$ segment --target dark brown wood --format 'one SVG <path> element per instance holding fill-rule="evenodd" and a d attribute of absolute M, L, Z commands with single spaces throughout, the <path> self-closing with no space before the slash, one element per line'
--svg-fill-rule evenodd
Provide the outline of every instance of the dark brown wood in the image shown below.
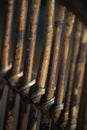
<path fill-rule="evenodd" d="M 11 32 L 12 23 L 13 13 L 14 4 L 14 0 L 7 0 L 6 14 L 5 17 L 4 31 L 2 40 L 1 55 L 0 68 L 1 72 L 0 73 L 5 73 L 6 72 L 9 65 L 9 52 L 10 46 Z"/>
<path fill-rule="evenodd" d="M 42 54 L 39 67 L 38 71 L 37 78 L 35 86 L 36 86 L 34 90 L 34 94 L 32 91 L 32 98 L 35 97 L 33 101 L 36 102 L 40 102 L 41 96 L 35 93 L 35 90 L 36 92 L 38 88 L 44 89 L 45 87 L 46 80 L 47 76 L 49 63 L 50 59 L 51 49 L 52 45 L 53 31 L 54 15 L 54 9 L 55 1 L 53 0 L 49 1 L 49 0 L 45 3 L 47 3 L 46 10 L 46 20 L 45 25 L 46 23 L 45 27 L 44 38 L 44 45 Z"/>
<path fill-rule="evenodd" d="M 83 86 L 82 95 L 81 93 L 81 98 L 79 106 L 79 110 L 77 122 L 77 129 L 75 130 L 84 130 L 82 129 L 86 130 L 87 128 L 87 122 L 86 124 L 87 120 L 87 99 L 86 101 L 87 95 L 87 72 L 86 74 L 87 70 L 87 59 L 86 61 L 86 66 L 84 67 L 86 67 L 84 79 Z M 85 126 L 86 126 L 86 127 L 85 128 Z"/>
<path fill-rule="evenodd" d="M 73 46 L 71 58 L 71 60 L 69 72 L 68 84 L 67 85 L 65 97 L 64 101 L 64 105 L 63 114 L 61 116 L 61 124 L 63 128 L 67 126 L 68 119 L 69 113 L 70 103 L 72 90 L 73 84 L 75 73 L 76 64 L 79 50 L 80 44 L 81 35 L 82 29 L 82 23 L 77 19 L 76 19 L 74 28 L 74 32 L 73 43 L 72 42 Z"/>
<path fill-rule="evenodd" d="M 34 80 L 33 77 L 33 69 L 34 57 L 36 41 L 39 18 L 40 9 L 42 0 L 31 0 L 30 6 L 29 25 L 27 34 L 27 38 L 24 46 L 24 40 L 25 36 L 27 15 L 29 5 L 28 4 L 28 0 L 19 0 L 17 1 L 19 5 L 17 9 L 17 25 L 15 39 L 14 44 L 15 42 L 14 56 L 12 60 L 12 65 L 10 66 L 9 58 L 12 58 L 11 54 L 9 54 L 11 48 L 10 43 L 13 16 L 14 4 L 14 0 L 7 0 L 5 19 L 5 25 L 3 33 L 0 60 L 0 106 L 1 108 L 1 103 L 4 85 L 9 86 L 8 91 L 4 121 L 4 126 L 3 130 L 13 130 L 14 124 L 16 96 L 17 93 L 20 93 L 20 97 L 19 107 L 19 112 L 17 116 L 17 130 L 37 130 L 38 124 L 40 130 L 64 130 L 62 129 L 71 130 L 87 130 L 87 101 L 86 103 L 87 93 L 86 87 L 87 85 L 87 73 L 86 75 L 87 67 L 87 30 L 86 26 L 82 24 L 82 23 L 79 19 L 75 19 L 75 15 L 71 12 L 65 12 L 66 7 L 61 4 L 63 4 L 69 7 L 68 0 L 64 0 L 68 3 L 62 3 L 62 0 L 55 7 L 55 0 L 46 0 L 46 17 L 43 44 L 43 48 L 37 76 Z M 74 7 L 77 7 L 77 4 L 74 6 L 74 2 L 71 0 L 69 9 L 70 7 L 73 12 Z M 78 17 L 80 14 L 75 12 Z M 73 42 L 69 41 L 73 38 Z M 82 7 L 83 6 L 78 5 L 78 7 Z M 25 101 L 29 101 L 29 104 Z M 66 19 L 63 18 L 66 16 Z M 39 120 L 39 116 L 41 117 Z M 23 66 L 23 68 L 20 67 Z"/>
<path fill-rule="evenodd" d="M 61 106 L 63 107 L 64 92 L 65 87 L 65 83 L 66 69 L 68 57 L 70 42 L 70 40 L 73 28 L 75 17 L 70 11 L 68 15 L 65 31 L 64 33 L 64 37 L 62 45 L 63 50 L 61 58 L 61 61 L 58 74 L 57 84 L 55 98 L 54 108 L 53 113 L 54 120 L 56 123 L 59 119 L 61 112 L 62 108 L 61 107 L 58 111 L 57 106 L 63 105 Z"/>
<path fill-rule="evenodd" d="M 38 117 L 41 117 L 37 115 L 40 113 L 39 112 L 35 105 L 33 104 L 31 104 L 29 116 L 28 123 L 27 130 L 37 130 Z"/>
<path fill-rule="evenodd" d="M 43 52 L 41 58 L 41 60 L 39 68 L 37 77 L 36 82 L 36 84 L 35 85 L 40 87 L 43 88 L 45 87 L 45 85 L 47 74 L 49 64 L 51 49 L 52 44 L 53 28 L 53 24 L 54 12 L 55 0 L 50 0 L 46 1 L 46 23 L 45 28 L 44 41 L 44 45 Z M 35 106 L 34 108 L 32 106 L 30 111 L 33 111 L 33 108 L 35 111 L 33 115 L 35 115 L 32 120 L 32 121 L 31 121 L 32 113 L 30 112 L 28 124 L 28 129 L 31 130 L 36 130 L 36 126 L 37 125 L 36 122 L 37 124 L 36 120 L 36 116 L 38 113 L 38 109 L 35 110 Z M 41 97 L 41 96 L 37 98 L 36 96 L 38 102 L 40 101 Z M 33 126 L 35 126 L 35 127 L 32 127 L 31 122 L 32 122 L 33 122 Z M 37 91 L 37 86 L 36 89 Z"/>
<path fill-rule="evenodd" d="M 18 8 L 19 14 L 18 12 L 17 30 L 16 34 L 17 32 L 16 43 L 15 56 L 13 62 L 12 71 L 11 76 L 12 76 L 9 80 L 12 84 L 16 84 L 18 80 L 19 80 L 17 76 L 15 76 L 16 75 L 20 72 L 21 64 L 22 57 L 23 47 L 24 38 L 26 23 L 27 10 L 28 4 L 28 0 L 19 0 L 18 3 L 19 1 L 18 5 L 19 4 Z M 13 128 L 14 120 L 15 108 L 16 94 L 12 91 L 14 90 L 9 89 L 8 91 L 7 102 L 6 112 L 4 126 L 4 130 L 12 130 Z M 14 75 L 15 77 L 14 79 Z"/>
<path fill-rule="evenodd" d="M 42 0 L 32 0 L 31 2 L 30 17 L 28 32 L 27 37 L 26 45 L 25 56 L 24 67 L 23 74 L 24 72 L 23 76 L 23 80 L 22 85 L 24 85 L 20 87 L 23 87 L 32 80 L 32 73 L 33 65 L 34 57 L 35 47 L 36 41 L 37 31 L 39 16 L 41 1 Z M 19 116 L 17 129 L 20 130 L 20 129 L 23 130 L 26 128 L 27 119 L 27 115 L 30 113 L 28 113 L 29 109 L 29 105 L 27 104 L 21 99 L 20 106 L 19 112 L 20 110 Z M 35 125 L 33 124 L 33 120 L 31 121 L 32 123 L 29 123 L 27 124 L 31 126 L 32 124 L 31 130 L 32 129 L 36 129 L 34 127 Z M 26 90 L 25 88 L 24 93 L 28 95 L 30 90 L 30 88 L 27 89 Z M 33 109 L 34 112 L 36 108 L 35 108 L 31 106 L 31 108 L 30 112 Z M 29 116 L 30 118 L 33 116 Z M 32 112 L 31 114 L 33 114 Z"/>
<path fill-rule="evenodd" d="M 7 0 L 6 10 L 4 11 L 6 11 L 5 14 L 4 29 L 2 40 L 1 49 L 0 64 L 0 75 L 6 74 L 4 73 L 7 72 L 11 67 L 9 64 L 9 52 L 10 46 L 11 32 L 12 22 L 13 12 L 14 4 L 14 0 Z M 2 97 L 4 88 L 4 84 L 2 83 L 0 86 L 0 100 L 2 100 Z"/>
<path fill-rule="evenodd" d="M 49 69 L 47 78 L 46 89 L 45 94 L 42 99 L 43 99 L 42 103 L 42 107 L 44 107 L 44 104 L 47 104 L 48 101 L 51 101 L 52 98 L 54 98 L 55 88 L 56 90 L 56 84 L 57 74 L 59 58 L 58 59 L 59 55 L 59 52 L 61 40 L 62 27 L 63 27 L 65 15 L 65 7 L 64 7 L 60 5 L 59 5 L 57 10 L 56 13 L 54 25 L 54 30 L 53 43 L 51 53 L 51 55 Z M 44 108 L 43 108 L 41 118 L 41 129 L 43 125 L 43 129 L 45 126 L 49 128 L 50 120 L 51 119 L 50 116 L 50 107 L 53 105 L 48 104 L 48 106 Z"/>
<path fill-rule="evenodd" d="M 72 92 L 70 106 L 69 118 L 68 123 L 68 127 L 67 129 L 71 130 L 72 127 L 75 127 L 72 129 L 76 129 L 77 124 L 77 120 L 79 109 L 79 104 L 81 99 L 81 95 L 83 86 L 83 82 L 85 70 L 86 59 L 87 51 L 87 30 L 85 26 L 83 28 L 81 39 L 81 43 L 78 57 L 77 62 L 77 67 L 76 67 L 74 80 Z"/>
<path fill-rule="evenodd" d="M 24 71 L 23 80 L 24 80 L 23 83 L 24 85 L 31 81 L 32 76 L 33 62 L 34 58 L 35 48 L 36 41 L 37 31 L 39 16 L 41 1 L 42 0 L 33 0 L 31 4 L 30 19 L 28 32 L 27 37 L 26 48 L 25 57 L 24 68 L 23 73 Z M 25 93 L 29 93 L 29 89 L 30 91 L 29 87 L 25 92 Z"/>

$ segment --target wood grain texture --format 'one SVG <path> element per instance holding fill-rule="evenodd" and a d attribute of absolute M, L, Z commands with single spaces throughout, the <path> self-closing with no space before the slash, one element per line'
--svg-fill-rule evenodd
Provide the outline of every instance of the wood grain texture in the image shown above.
<path fill-rule="evenodd" d="M 68 129 L 70 130 L 71 128 L 72 127 L 76 125 L 77 127 L 77 120 L 79 109 L 79 104 L 81 99 L 81 95 L 83 86 L 83 82 L 85 70 L 86 59 L 87 51 L 87 30 L 85 26 L 83 28 L 81 39 L 81 43 L 79 52 L 77 61 L 77 65 L 74 79 L 73 88 L 71 98 L 70 108 L 69 119 L 68 124 L 69 128 Z M 76 129 L 75 127 L 74 129 Z"/>

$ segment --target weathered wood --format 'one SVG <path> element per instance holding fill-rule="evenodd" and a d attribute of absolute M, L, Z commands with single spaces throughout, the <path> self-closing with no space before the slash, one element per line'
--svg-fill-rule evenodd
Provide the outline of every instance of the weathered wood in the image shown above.
<path fill-rule="evenodd" d="M 5 15 L 4 30 L 2 39 L 1 50 L 0 65 L 0 75 L 6 74 L 4 73 L 6 72 L 10 69 L 9 60 L 9 52 L 10 46 L 11 32 L 12 22 L 13 12 L 14 4 L 14 0 L 8 0 L 7 2 Z M 4 84 L 3 84 L 1 85 L 0 86 L 0 100 L 2 100 L 2 97 L 4 88 Z"/>
<path fill-rule="evenodd" d="M 54 11 L 55 1 L 53 0 L 49 0 L 47 1 L 46 2 L 46 23 L 45 27 L 44 42 L 44 46 L 41 58 L 41 60 L 38 72 L 38 76 L 37 77 L 35 87 L 36 85 L 36 92 L 37 90 L 37 85 L 42 88 L 46 86 L 45 85 L 47 74 L 49 64 L 50 56 L 51 49 L 52 43 L 53 29 L 53 25 Z M 32 114 L 31 111 L 34 111 L 32 110 L 36 108 L 35 107 L 33 108 L 31 107 L 30 113 L 29 120 L 28 125 L 29 123 L 28 128 L 29 130 L 34 130 L 36 129 L 36 123 L 35 125 L 36 121 L 36 116 L 38 113 L 38 109 L 35 110 L 34 114 L 35 115 L 32 120 L 33 122 L 33 124 L 35 127 L 33 127 L 33 129 L 32 128 L 31 124 L 30 126 Z M 42 96 L 38 97 L 37 101 L 39 102 L 41 98 L 41 97 Z"/>
<path fill-rule="evenodd" d="M 71 128 L 76 129 L 77 124 L 77 120 L 79 108 L 79 104 L 81 99 L 81 95 L 83 86 L 83 82 L 85 70 L 86 59 L 87 51 L 87 30 L 85 26 L 83 28 L 81 39 L 81 43 L 78 57 L 77 61 L 77 65 L 76 67 L 74 80 L 72 92 L 71 99 L 70 108 L 69 117 L 67 129 L 71 130 Z"/>
<path fill-rule="evenodd" d="M 6 13 L 5 18 L 4 31 L 2 40 L 1 55 L 0 68 L 1 72 L 0 73 L 5 73 L 7 71 L 9 64 L 9 52 L 10 46 L 11 32 L 12 23 L 13 13 L 14 4 L 14 0 L 8 0 L 7 2 Z"/>
<path fill-rule="evenodd" d="M 17 1 L 19 4 L 17 12 L 17 25 L 15 39 L 15 43 L 14 56 L 12 60 L 12 64 L 10 67 L 10 57 L 12 58 L 9 53 L 11 48 L 10 43 L 12 27 L 13 14 L 14 6 L 14 0 L 7 0 L 5 19 L 4 29 L 3 33 L 0 59 L 0 103 L 1 103 L 4 85 L 4 82 L 7 87 L 11 87 L 8 90 L 7 101 L 4 122 L 4 130 L 10 130 L 14 129 L 14 124 L 16 96 L 17 92 L 21 96 L 19 100 L 20 100 L 19 109 L 17 124 L 17 130 L 36 130 L 39 122 L 38 117 L 41 113 L 41 117 L 39 129 L 42 130 L 55 130 L 59 129 L 60 130 L 64 129 L 69 130 L 87 130 L 87 105 L 86 101 L 87 93 L 86 87 L 87 77 L 86 70 L 87 72 L 87 29 L 85 25 L 83 26 L 82 22 L 77 18 L 75 22 L 75 15 L 71 12 L 65 12 L 65 7 L 59 1 L 58 8 L 55 4 L 55 0 L 46 0 L 46 17 L 43 44 L 43 48 L 41 58 L 37 75 L 37 78 L 32 81 L 33 73 L 33 68 L 35 48 L 37 35 L 37 30 L 38 26 L 40 9 L 42 0 L 32 0 L 28 5 L 28 0 L 19 0 Z M 29 25 L 27 34 L 27 38 L 25 42 L 26 45 L 23 44 L 24 42 L 25 33 L 26 29 L 27 11 L 30 11 L 29 18 Z M 73 42 L 70 42 L 71 38 L 74 38 Z M 25 49 L 23 54 L 23 47 L 27 46 Z M 74 1 L 72 6 L 71 3 L 70 7 L 74 7 Z M 64 18 L 66 13 L 67 22 Z M 78 17 L 80 14 L 75 12 Z M 30 3 L 30 9 L 28 10 L 29 5 Z M 68 6 L 69 4 L 63 3 Z M 83 7 L 81 5 L 77 7 Z M 75 8 L 71 8 L 72 11 Z M 70 47 L 72 43 L 72 48 Z M 66 77 L 68 78 L 66 82 Z M 64 36 L 61 35 L 64 34 Z M 72 55 L 71 51 L 72 49 Z"/>
<path fill-rule="evenodd" d="M 65 97 L 64 102 L 64 107 L 61 117 L 60 122 L 63 128 L 67 126 L 68 119 L 69 113 L 70 103 L 72 90 L 73 84 L 75 73 L 76 64 L 79 50 L 80 45 L 80 41 L 82 29 L 82 24 L 77 18 L 75 22 L 74 32 L 73 43 L 72 42 L 73 46 L 71 58 L 71 60 L 69 72 L 68 84 L 67 85 Z"/>
<path fill-rule="evenodd" d="M 37 93 L 37 89 L 42 89 L 42 91 L 45 87 L 46 80 L 47 76 L 48 69 L 50 58 L 52 44 L 53 32 L 54 15 L 54 9 L 55 1 L 53 0 L 49 1 L 49 0 L 45 3 L 47 3 L 46 10 L 46 23 L 45 28 L 44 39 L 43 43 L 44 41 L 44 45 L 42 54 L 39 67 L 37 77 L 36 83 L 34 88 L 34 92 L 32 92 L 31 96 L 33 101 L 36 102 L 40 102 L 41 96 L 40 96 L 38 91 Z M 34 97 L 34 101 L 33 99 Z"/>
<path fill-rule="evenodd" d="M 19 1 L 18 12 L 19 10 L 18 16 L 17 23 L 18 21 L 17 26 L 17 30 L 16 43 L 15 56 L 13 62 L 12 70 L 11 75 L 12 76 L 9 81 L 13 84 L 17 83 L 18 79 L 18 77 L 14 78 L 12 78 L 20 72 L 21 64 L 22 57 L 23 47 L 24 37 L 26 24 L 27 8 L 28 4 L 28 0 L 19 0 L 18 3 Z M 14 117 L 15 112 L 15 108 L 16 94 L 12 91 L 14 90 L 9 89 L 8 91 L 7 102 L 6 113 L 4 125 L 4 129 L 7 130 L 11 130 L 13 129 Z"/>
<path fill-rule="evenodd" d="M 87 118 L 87 110 L 86 112 L 87 108 L 87 99 L 86 101 L 87 95 L 87 72 L 86 74 L 87 70 L 87 59 L 86 62 L 85 68 L 86 67 L 84 78 L 83 87 L 83 88 L 81 96 L 81 98 L 79 106 L 79 110 L 77 122 L 77 129 L 75 130 L 83 130 L 85 128 L 87 129 L 87 123 L 86 124 Z M 85 117 L 86 117 L 86 118 L 85 119 Z M 85 126 L 86 126 L 86 127 L 85 127 Z"/>
<path fill-rule="evenodd" d="M 59 119 L 61 112 L 63 108 L 64 91 L 65 89 L 65 83 L 66 69 L 68 57 L 69 49 L 70 40 L 73 28 L 75 16 L 70 12 L 69 12 L 68 16 L 65 30 L 64 35 L 63 44 L 62 42 L 63 52 L 61 58 L 62 58 L 61 61 L 58 74 L 57 85 L 55 97 L 55 101 L 54 105 L 53 112 L 54 121 L 57 122 Z"/>
<path fill-rule="evenodd" d="M 58 70 L 59 52 L 61 40 L 62 26 L 63 28 L 65 13 L 65 7 L 64 7 L 60 5 L 59 5 L 57 10 L 56 13 L 54 25 L 54 30 L 53 43 L 51 53 L 51 55 L 49 69 L 47 78 L 46 89 L 45 94 L 42 99 L 42 109 L 43 107 L 41 118 L 41 128 L 42 130 L 42 126 L 44 130 L 45 126 L 48 127 L 49 130 L 50 118 L 51 120 L 50 115 L 50 108 L 52 105 L 54 103 L 54 95 L 56 87 L 57 71 Z M 51 102 L 53 101 L 53 103 L 51 104 L 48 103 L 48 101 L 52 101 Z"/>
<path fill-rule="evenodd" d="M 32 75 L 33 64 L 34 58 L 35 47 L 36 41 L 37 31 L 39 16 L 41 1 L 42 0 L 32 0 L 31 3 L 30 15 L 30 19 L 28 31 L 26 45 L 25 59 L 24 64 L 24 68 L 23 73 L 24 71 L 22 86 L 23 84 L 22 88 L 23 87 L 28 83 L 31 81 Z M 19 109 L 20 111 L 19 116 L 17 129 L 20 130 L 20 129 L 23 130 L 25 129 L 27 116 L 29 108 L 29 105 L 27 104 L 21 99 L 20 105 L 20 109 Z M 30 88 L 26 88 L 28 89 L 24 90 L 24 93 L 28 95 L 30 90 Z M 35 125 L 31 123 L 28 123 L 29 127 L 31 127 L 32 130 Z M 34 107 L 32 108 L 31 106 L 31 110 L 32 109 L 35 110 L 36 108 L 34 109 Z M 33 114 L 32 112 L 31 114 Z M 33 123 L 33 120 L 32 121 Z"/>
<path fill-rule="evenodd" d="M 29 116 L 28 123 L 27 130 L 37 130 L 38 117 L 40 116 L 38 116 L 39 112 L 35 105 L 33 104 L 31 104 Z"/>

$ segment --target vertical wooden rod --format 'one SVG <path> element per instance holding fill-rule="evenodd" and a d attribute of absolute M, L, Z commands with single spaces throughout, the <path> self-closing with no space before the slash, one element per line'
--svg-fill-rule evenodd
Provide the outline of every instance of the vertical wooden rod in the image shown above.
<path fill-rule="evenodd" d="M 86 59 L 87 51 L 87 29 L 84 25 L 81 38 L 81 43 L 78 57 L 77 61 L 77 65 L 75 74 L 73 86 L 71 98 L 70 107 L 69 117 L 68 124 L 68 129 L 70 130 L 71 128 L 76 129 L 77 124 L 77 120 L 79 109 L 79 104 L 81 99 L 81 95 L 83 86 L 83 82 L 85 70 Z"/>
<path fill-rule="evenodd" d="M 24 72 L 23 79 L 23 85 L 25 85 L 31 81 L 32 75 L 33 64 L 34 58 L 35 47 L 36 41 L 37 31 L 39 16 L 41 1 L 42 0 L 32 0 L 31 3 L 30 15 L 30 19 L 28 31 L 26 45 L 25 59 L 24 63 L 24 67 L 23 74 Z M 20 107 L 19 112 L 20 110 L 19 116 L 17 129 L 19 130 L 21 130 L 19 129 L 24 130 L 26 126 L 26 121 L 28 113 L 29 108 L 29 104 L 28 106 L 21 98 Z M 30 88 L 29 88 L 24 91 L 25 94 L 29 94 Z M 33 130 L 33 126 L 32 124 L 32 128 Z M 29 125 L 31 125 L 30 123 Z"/>
<path fill-rule="evenodd" d="M 54 113 L 53 111 L 54 121 L 57 122 L 61 113 L 61 111 L 63 108 L 64 91 L 65 87 L 64 89 L 65 86 L 65 83 L 66 69 L 68 57 L 69 49 L 70 39 L 72 32 L 74 23 L 75 17 L 70 11 L 68 15 L 65 31 L 64 36 L 64 37 L 62 45 L 63 49 L 62 57 L 59 69 L 59 73 L 58 73 L 59 75 L 58 76 L 57 85 L 55 97 L 54 110 L 53 109 Z M 58 110 L 57 108 L 58 106 Z"/>
<path fill-rule="evenodd" d="M 75 73 L 76 64 L 79 51 L 80 43 L 81 36 L 82 32 L 81 34 L 82 30 L 82 23 L 77 19 L 76 18 L 74 29 L 74 34 L 73 41 L 72 45 L 73 43 L 73 48 L 71 57 L 71 61 L 69 73 L 69 77 L 67 86 L 66 91 L 64 102 L 64 106 L 63 113 L 61 116 L 61 123 L 62 127 L 66 127 L 68 120 L 69 112 L 70 102 L 72 90 L 73 84 Z"/>
<path fill-rule="evenodd" d="M 11 76 L 13 76 L 13 77 L 10 78 L 10 82 L 13 84 L 16 84 L 18 80 L 17 76 L 16 78 L 12 78 L 15 76 L 13 75 L 17 75 L 20 72 L 21 64 L 22 57 L 23 47 L 24 38 L 26 23 L 27 10 L 28 4 L 28 0 L 19 0 L 18 3 L 19 1 L 18 5 L 19 3 L 18 9 L 19 13 L 18 11 L 17 28 L 16 45 L 15 56 L 13 62 L 12 71 Z M 16 94 L 12 91 L 14 90 L 9 89 L 8 91 L 7 102 L 6 113 L 4 125 L 4 130 L 12 130 L 13 128 L 14 120 L 15 108 Z"/>
<path fill-rule="evenodd" d="M 59 53 L 61 37 L 62 29 L 64 23 L 65 11 L 65 7 L 64 7 L 61 5 L 59 5 L 57 10 L 56 13 L 54 25 L 54 30 L 53 43 L 51 53 L 51 55 L 49 69 L 47 78 L 46 89 L 44 97 L 43 95 L 42 106 L 44 107 L 44 104 L 47 104 L 47 102 L 54 98 L 55 88 L 56 90 L 56 86 L 57 72 L 58 66 L 59 62 L 58 64 L 59 59 L 58 56 L 59 58 Z M 51 105 L 49 104 L 48 106 L 44 108 L 43 107 L 41 118 L 41 129 L 45 129 L 43 128 L 48 127 L 49 130 L 50 118 L 50 108 L 52 104 Z"/>

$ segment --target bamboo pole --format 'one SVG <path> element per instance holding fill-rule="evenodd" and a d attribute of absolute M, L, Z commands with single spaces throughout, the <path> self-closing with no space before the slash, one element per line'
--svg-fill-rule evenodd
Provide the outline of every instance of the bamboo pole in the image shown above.
<path fill-rule="evenodd" d="M 72 45 L 73 43 L 73 48 L 71 57 L 71 61 L 69 73 L 69 77 L 67 86 L 66 91 L 64 102 L 64 108 L 60 119 L 61 127 L 63 127 L 63 128 L 67 126 L 68 119 L 69 113 L 70 102 L 72 90 L 73 84 L 75 73 L 76 63 L 78 55 L 80 45 L 80 41 L 82 29 L 82 24 L 77 18 L 75 22 L 74 33 L 73 41 Z"/>
<path fill-rule="evenodd" d="M 70 109 L 69 116 L 68 125 L 66 129 L 70 129 L 68 130 L 74 129 L 72 130 L 76 129 L 77 124 L 77 120 L 79 108 L 79 106 L 81 98 L 80 99 L 81 95 L 83 86 L 83 82 L 85 70 L 86 59 L 87 49 L 87 30 L 85 26 L 84 27 L 82 32 L 81 43 L 79 53 L 77 61 L 77 65 L 75 74 L 73 87 L 72 92 L 71 98 Z"/>
<path fill-rule="evenodd" d="M 46 3 L 46 14 L 47 12 L 46 17 L 46 23 L 45 27 L 44 42 L 44 46 L 42 54 L 39 68 L 37 77 L 35 86 L 36 92 L 36 94 L 34 90 L 33 92 L 32 90 L 31 96 L 31 98 L 34 91 L 34 93 L 37 97 L 38 96 L 37 93 L 37 88 L 40 87 L 43 89 L 45 86 L 46 79 L 48 70 L 49 63 L 51 50 L 52 43 L 53 31 L 53 24 L 54 12 L 55 0 L 47 0 Z M 38 110 L 39 109 L 35 108 L 36 107 L 32 105 L 30 111 L 29 119 L 28 124 L 28 128 L 26 128 L 30 130 L 34 130 L 36 129 L 37 121 Z M 39 102 L 41 98 L 40 94 L 37 100 L 37 102 Z M 33 112 L 33 116 L 32 118 L 32 114 Z M 35 111 L 35 112 L 33 111 L 34 109 Z M 30 124 L 34 123 L 33 124 L 33 125 Z M 32 127 L 33 126 L 35 127 Z"/>
<path fill-rule="evenodd" d="M 38 96 L 39 91 L 38 93 L 37 90 L 38 89 L 40 89 L 41 88 L 43 92 L 44 90 L 46 81 L 48 69 L 50 58 L 51 49 L 52 45 L 53 32 L 53 28 L 54 12 L 54 8 L 55 2 L 54 0 L 50 0 L 49 2 L 49 0 L 45 3 L 47 3 L 46 6 L 46 13 L 47 11 L 46 18 L 46 23 L 45 28 L 44 39 L 43 43 L 44 41 L 44 45 L 42 54 L 40 63 L 39 67 L 38 72 L 36 83 L 34 88 L 34 92 L 32 88 L 32 92 L 31 96 L 33 101 L 36 102 L 40 102 L 41 97 L 40 95 Z"/>
<path fill-rule="evenodd" d="M 59 73 L 57 81 L 57 85 L 55 97 L 55 101 L 53 109 L 53 115 L 54 119 L 53 117 L 55 123 L 57 123 L 57 122 L 59 119 L 61 112 L 61 111 L 63 108 L 64 91 L 65 83 L 66 69 L 68 57 L 69 50 L 70 38 L 72 33 L 73 27 L 75 17 L 70 11 L 68 15 L 65 31 L 64 36 L 64 37 L 62 45 L 63 49 L 63 52 L 61 57 L 62 57 L 60 65 L 58 75 Z"/>
<path fill-rule="evenodd" d="M 17 30 L 16 43 L 15 57 L 14 58 L 13 63 L 11 76 L 12 76 L 9 81 L 13 84 L 16 84 L 18 80 L 18 77 L 16 76 L 19 72 L 20 73 L 21 64 L 22 58 L 23 47 L 24 37 L 26 25 L 27 8 L 28 6 L 28 0 L 19 0 L 18 3 L 19 1 L 18 5 L 19 3 L 18 9 L 19 13 L 18 11 L 17 27 Z M 15 108 L 16 94 L 12 91 L 14 90 L 9 89 L 8 91 L 7 102 L 6 114 L 5 118 L 4 127 L 5 130 L 11 130 L 13 129 L 14 117 L 15 112 Z M 15 79 L 14 77 L 15 75 Z"/>
<path fill-rule="evenodd" d="M 53 43 L 51 53 L 50 63 L 49 68 L 47 80 L 46 87 L 45 95 L 43 96 L 42 107 L 41 123 L 40 126 L 41 128 L 39 129 L 44 129 L 46 127 L 48 129 L 49 129 L 50 121 L 50 108 L 52 104 L 50 104 L 54 102 L 54 95 L 56 83 L 57 71 L 58 64 L 59 58 L 58 60 L 59 54 L 60 45 L 61 37 L 62 29 L 64 21 L 65 13 L 65 7 L 64 7 L 61 5 L 59 5 L 57 10 L 56 13 L 54 27 L 54 32 Z M 51 101 L 50 102 L 50 103 L 47 102 Z"/>
<path fill-rule="evenodd" d="M 14 4 L 14 0 L 8 0 L 7 2 L 7 6 L 5 19 L 4 32 L 2 42 L 1 56 L 1 60 L 0 65 L 1 73 L 5 73 L 7 71 L 9 64 L 9 52 L 10 44 L 11 32 L 12 22 L 13 12 Z"/>
<path fill-rule="evenodd" d="M 87 95 L 87 84 L 86 86 L 87 80 L 87 72 L 86 74 L 87 70 L 87 59 L 86 62 L 86 66 L 84 67 L 86 67 L 84 79 L 83 86 L 83 88 L 81 96 L 81 100 L 79 106 L 80 107 L 79 110 L 77 122 L 77 129 L 75 130 L 83 130 L 84 129 L 86 125 L 85 116 L 87 116 L 87 112 L 86 111 L 87 107 L 87 103 L 86 99 Z M 86 128 L 87 130 L 87 127 Z"/>
<path fill-rule="evenodd" d="M 10 44 L 11 34 L 12 20 L 13 14 L 14 0 L 8 0 L 7 3 L 6 8 L 5 12 L 6 10 L 5 15 L 5 20 L 4 27 L 4 31 L 2 39 L 1 50 L 0 65 L 0 75 L 6 74 L 4 73 L 6 72 L 10 69 L 9 60 L 9 52 Z M 2 97 L 4 88 L 2 87 L 5 85 L 0 85 L 0 100 L 2 100 Z"/>
<path fill-rule="evenodd" d="M 32 75 L 33 64 L 34 58 L 35 47 L 36 39 L 37 31 L 39 16 L 41 1 L 42 0 L 32 0 L 30 13 L 30 19 L 28 33 L 26 45 L 26 51 L 25 56 L 24 67 L 23 74 L 24 72 L 23 79 L 23 85 L 22 87 L 26 86 L 28 82 L 29 83 L 31 81 Z M 18 121 L 17 129 L 19 130 L 21 130 L 19 129 L 24 130 L 26 126 L 26 122 L 28 121 L 26 121 L 28 113 L 29 107 L 29 106 L 30 105 L 26 104 L 25 103 L 21 98 L 20 107 L 19 112 L 20 110 Z M 29 94 L 30 89 L 28 86 L 28 88 L 24 90 L 24 92 L 25 94 Z M 33 129 L 33 124 L 32 127 Z M 34 108 L 33 110 L 35 110 Z"/>

